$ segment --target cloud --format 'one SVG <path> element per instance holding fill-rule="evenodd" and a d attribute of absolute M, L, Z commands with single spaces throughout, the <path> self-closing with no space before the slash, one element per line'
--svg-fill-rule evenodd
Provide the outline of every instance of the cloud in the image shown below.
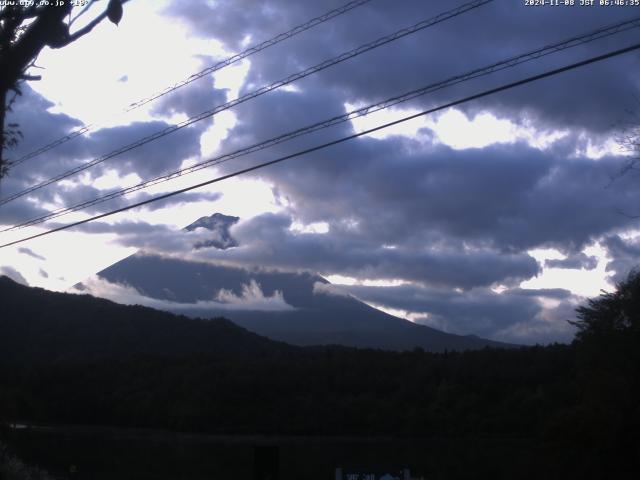
<path fill-rule="evenodd" d="M 22 138 L 15 148 L 8 150 L 7 157 L 10 161 L 21 157 L 37 148 L 42 146 L 67 134 L 71 131 L 82 126 L 82 122 L 63 113 L 51 113 L 55 104 L 34 91 L 27 83 L 21 86 L 22 95 L 18 97 L 11 110 L 7 115 L 7 123 L 17 123 L 22 134 Z M 65 157 L 78 155 L 83 149 L 83 141 L 69 141 L 42 157 L 45 158 L 53 158 L 57 161 L 63 161 Z M 35 158 L 28 161 L 21 166 L 16 168 L 15 172 L 35 163 L 42 164 L 47 162 L 36 160 Z"/>
<path fill-rule="evenodd" d="M 573 298 L 559 303 L 551 307 L 544 308 L 534 317 L 530 320 L 516 323 L 508 327 L 499 333 L 499 337 L 507 341 L 511 341 L 515 343 L 534 344 L 563 343 L 570 343 L 574 338 L 577 328 L 568 322 L 576 320 L 576 315 L 575 310 L 578 305 L 582 304 L 587 300 L 577 297 Z"/>
<path fill-rule="evenodd" d="M 619 235 L 610 235 L 603 240 L 602 245 L 606 249 L 609 260 L 606 267 L 606 271 L 611 273 L 611 280 L 615 283 L 619 283 L 625 280 L 631 270 L 637 269 L 640 264 L 640 237 L 636 236 L 634 237 L 624 238 Z"/>
<path fill-rule="evenodd" d="M 295 308 L 285 302 L 282 292 L 276 290 L 272 296 L 265 296 L 259 284 L 254 279 L 242 286 L 241 294 L 237 295 L 231 291 L 222 289 L 216 293 L 212 292 L 212 300 L 200 300 L 193 303 L 186 303 L 174 302 L 145 296 L 131 286 L 110 282 L 98 276 L 92 276 L 70 290 L 70 293 L 90 294 L 97 297 L 106 298 L 121 304 L 142 305 L 157 309 L 192 315 L 207 316 L 219 315 L 221 311 L 289 311 Z"/>
<path fill-rule="evenodd" d="M 200 157 L 200 137 L 212 122 L 208 120 L 182 129 L 146 144 L 123 153 L 63 182 L 57 182 L 10 203 L 2 209 L 8 211 L 2 218 L 16 223 L 45 214 L 44 202 L 67 206 L 86 201 L 103 195 L 105 191 L 92 185 L 97 178 L 110 174 L 122 177 L 133 174 L 144 180 L 178 169 L 186 159 Z M 77 137 L 15 167 L 2 182 L 2 198 L 18 192 L 110 153 L 122 146 L 128 145 L 167 129 L 172 125 L 164 121 L 152 120 L 148 121 L 137 121 L 127 125 L 97 129 L 88 135 Z M 24 94 L 16 104 L 7 121 L 20 123 L 25 137 L 9 155 L 9 159 L 18 158 L 51 141 L 59 139 L 81 125 L 79 121 L 63 114 L 55 114 L 48 112 L 54 105 L 27 86 Z M 98 207 L 98 211 L 108 206 L 119 205 L 118 200 Z M 176 104 L 173 108 L 176 112 L 181 108 Z M 192 198 L 188 195 L 179 201 Z M 142 192 L 141 197 L 149 195 Z"/>
<path fill-rule="evenodd" d="M 27 220 L 40 217 L 48 213 L 48 210 L 29 201 L 13 201 L 2 206 L 2 215 L 0 219 L 0 225 L 8 227 L 23 223 Z M 2 190 L 4 190 L 4 186 L 13 183 L 11 177 L 4 177 L 2 180 Z"/>
<path fill-rule="evenodd" d="M 226 98 L 227 94 L 226 90 L 216 89 L 213 87 L 211 77 L 205 77 L 191 83 L 160 99 L 154 103 L 152 110 L 152 114 L 159 116 L 171 117 L 177 114 L 183 114 L 189 117 L 194 117 L 219 105 L 226 103 Z"/>
<path fill-rule="evenodd" d="M 363 233 L 390 244 L 413 239 L 417 241 L 428 232 L 437 232 L 455 241 L 474 242 L 514 251 L 521 251 L 542 246 L 578 251 L 608 231 L 627 228 L 633 222 L 617 212 L 621 205 L 640 200 L 637 190 L 630 182 L 622 182 L 614 188 L 606 189 L 611 173 L 619 164 L 615 159 L 595 161 L 583 158 L 570 159 L 526 147 L 521 144 L 456 151 L 443 147 L 427 147 L 411 140 L 387 140 L 383 142 L 367 139 L 342 148 L 328 156 L 317 155 L 297 164 L 291 163 L 287 171 L 263 171 L 262 176 L 277 185 L 278 191 L 290 203 L 292 212 L 306 223 L 351 218 Z"/>
<path fill-rule="evenodd" d="M 294 308 L 286 303 L 284 299 L 281 291 L 275 291 L 271 297 L 266 297 L 261 289 L 260 285 L 255 280 L 251 280 L 251 282 L 242 286 L 242 291 L 241 295 L 236 295 L 231 291 L 223 289 L 219 291 L 216 297 L 216 301 L 221 303 L 226 309 L 233 310 L 281 311 L 294 310 Z"/>
<path fill-rule="evenodd" d="M 29 287 L 29 284 L 22 274 L 14 268 L 10 266 L 0 266 L 0 275 L 5 275 L 16 282 Z"/>
<path fill-rule="evenodd" d="M 185 231 L 191 232 L 198 230 L 208 230 L 209 239 L 196 243 L 192 246 L 196 249 L 213 247 L 222 250 L 238 246 L 237 240 L 232 237 L 229 229 L 239 221 L 239 217 L 232 216 L 228 216 L 218 213 L 213 214 L 213 215 L 202 217 L 191 224 L 185 227 Z"/>
<path fill-rule="evenodd" d="M 317 295 L 320 294 L 336 296 L 341 297 L 352 297 L 352 295 L 339 285 L 335 285 L 330 283 L 316 282 L 313 285 L 313 293 Z"/>
<path fill-rule="evenodd" d="M 192 254 L 194 249 L 205 245 L 210 246 L 211 241 L 220 240 L 219 246 L 232 247 L 235 241 L 233 238 L 225 236 L 221 231 L 214 232 L 210 230 L 198 228 L 192 231 L 188 231 L 161 223 L 152 223 L 142 220 L 134 220 L 124 219 L 110 223 L 99 221 L 90 222 L 74 228 L 80 231 L 96 234 L 110 233 L 118 235 L 117 241 L 121 246 L 133 247 L 150 252 L 159 252 L 173 255 Z M 52 227 L 60 226 L 63 224 L 53 224 Z"/>
<path fill-rule="evenodd" d="M 304 88 L 312 87 L 327 91 L 340 91 L 348 101 L 368 101 L 382 98 L 479 67 L 629 18 L 626 9 L 568 8 L 561 9 L 529 8 L 505 2 L 494 2 L 480 8 L 324 71 L 299 83 Z M 564 128 L 600 132 L 611 131 L 612 119 L 622 117 L 638 86 L 632 73 L 638 55 L 628 55 L 476 102 L 466 107 L 471 111 L 491 110 L 503 117 Z M 292 41 L 264 51 L 251 58 L 252 66 L 247 82 L 258 85 L 296 71 L 451 8 L 451 3 L 444 0 L 430 2 L 404 1 L 402 7 L 386 2 L 372 2 L 328 23 L 309 30 Z M 220 40 L 231 50 L 240 51 L 248 38 L 251 43 L 260 42 L 337 6 L 337 1 L 314 2 L 314 9 L 293 0 L 270 1 L 268 8 L 259 1 L 225 1 L 212 4 L 193 2 L 173 4 L 165 11 L 168 16 L 186 21 L 196 35 Z M 434 104 L 469 94 L 491 86 L 589 57 L 632 42 L 634 32 L 627 33 L 581 46 L 501 73 L 489 79 L 478 80 L 416 100 L 413 105 Z"/>
<path fill-rule="evenodd" d="M 383 139 L 362 138 L 258 171 L 256 175 L 273 185 L 274 191 L 293 216 L 305 223 L 350 221 L 358 224 L 363 234 L 376 238 L 382 243 L 419 242 L 426 232 L 437 232 L 453 241 L 492 246 L 499 250 L 521 251 L 544 246 L 575 253 L 607 232 L 628 228 L 632 221 L 616 212 L 626 205 L 640 200 L 635 184 L 627 179 L 616 182 L 613 188 L 605 188 L 624 162 L 620 157 L 608 156 L 595 160 L 574 153 L 586 149 L 589 137 L 581 134 L 570 134 L 544 148 L 529 145 L 523 140 L 481 148 L 457 150 L 433 142 L 423 129 L 415 138 L 396 136 Z M 239 108 L 239 123 L 223 145 L 228 150 L 281 133 L 311 122 L 311 118 L 325 118 L 345 110 L 336 93 L 312 90 L 299 92 L 275 92 L 262 99 L 261 108 Z M 303 139 L 268 149 L 267 160 L 353 133 L 351 124 L 344 124 Z M 256 160 L 237 159 L 224 165 L 224 173 L 252 165 Z M 552 127 L 547 124 L 540 124 L 542 130 Z"/>
<path fill-rule="evenodd" d="M 47 259 L 46 258 L 34 252 L 30 249 L 25 247 L 20 247 L 17 252 L 28 255 L 36 259 L 45 261 Z"/>
<path fill-rule="evenodd" d="M 201 122 L 174 132 L 126 152 L 108 161 L 107 168 L 114 168 L 122 174 L 135 173 L 144 179 L 177 169 L 186 158 L 199 156 L 200 150 L 200 136 L 208 126 L 208 122 Z M 87 140 L 94 158 L 113 151 L 119 146 L 130 145 L 141 139 L 147 138 L 172 127 L 170 123 L 155 120 L 144 122 L 135 122 L 129 125 L 101 129 L 93 132 Z M 102 168 L 91 170 L 96 177 L 103 173 Z"/>
<path fill-rule="evenodd" d="M 400 286 L 384 287 L 357 285 L 333 285 L 332 291 L 340 290 L 354 295 L 361 300 L 384 309 L 389 309 L 415 321 L 450 333 L 465 334 L 472 332 L 479 336 L 517 343 L 546 343 L 554 341 L 570 341 L 575 331 L 567 321 L 575 318 L 574 310 L 580 299 L 571 295 L 570 292 L 558 290 L 533 290 L 513 289 L 498 293 L 489 289 L 479 288 L 465 292 L 458 292 L 450 289 L 430 288 L 413 284 L 406 284 Z"/>
<path fill-rule="evenodd" d="M 544 298 L 556 300 L 562 300 L 571 298 L 572 294 L 570 290 L 559 288 L 542 288 L 538 289 L 524 288 L 514 288 L 509 290 L 510 294 L 521 296 L 530 297 Z"/>
<path fill-rule="evenodd" d="M 187 254 L 196 258 L 233 264 L 245 267 L 257 266 L 290 270 L 310 270 L 326 275 L 332 274 L 373 279 L 386 278 L 410 280 L 426 284 L 468 289 L 478 286 L 486 286 L 496 283 L 517 283 L 534 276 L 540 271 L 537 261 L 527 254 L 503 252 L 488 249 L 472 249 L 457 245 L 414 246 L 403 248 L 387 248 L 376 239 L 354 232 L 340 225 L 332 224 L 328 233 L 302 233 L 291 230 L 292 218 L 284 214 L 265 214 L 240 223 L 234 227 L 234 236 L 238 243 L 237 247 L 225 251 L 210 249 L 195 253 L 191 251 L 192 240 L 183 235 L 167 231 L 165 236 L 160 232 L 151 237 L 140 235 L 129 237 L 126 245 L 172 255 Z"/>
<path fill-rule="evenodd" d="M 545 267 L 552 268 L 579 269 L 592 270 L 597 267 L 598 261 L 597 257 L 589 256 L 581 252 L 577 254 L 570 256 L 564 259 L 549 259 L 545 261 Z"/>

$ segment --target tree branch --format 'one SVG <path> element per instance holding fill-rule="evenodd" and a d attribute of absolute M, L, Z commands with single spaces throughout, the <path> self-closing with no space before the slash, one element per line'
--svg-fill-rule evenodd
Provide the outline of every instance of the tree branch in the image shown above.
<path fill-rule="evenodd" d="M 36 75 L 22 74 L 20 78 L 20 80 L 33 81 L 38 81 L 42 79 L 41 75 Z"/>
<path fill-rule="evenodd" d="M 34 5 L 20 9 L 19 14 L 20 18 L 25 19 L 33 18 L 37 17 L 40 13 L 39 7 Z M 16 14 L 16 9 L 6 6 L 0 10 L 0 20 L 11 18 Z"/>
<path fill-rule="evenodd" d="M 93 30 L 100 22 L 106 18 L 108 13 L 106 9 L 104 11 L 88 24 L 84 27 L 76 32 L 70 35 L 66 43 L 61 46 L 65 46 L 80 38 Z M 130 0 L 122 0 L 121 3 L 124 4 Z M 90 3 L 85 9 L 89 7 L 92 4 Z"/>
<path fill-rule="evenodd" d="M 20 85 L 23 81 L 41 80 L 40 76 L 26 73 L 29 67 L 34 66 L 34 61 L 44 47 L 59 48 L 66 46 L 90 32 L 102 21 L 107 18 L 117 24 L 122 16 L 122 6 L 130 0 L 110 0 L 104 11 L 85 26 L 70 35 L 70 26 L 80 17 L 85 14 L 97 0 L 90 0 L 73 19 L 70 14 L 74 8 L 71 2 L 60 2 L 60 6 L 50 3 L 30 2 L 31 6 L 20 6 L 17 2 L 13 4 L 4 4 L 0 8 L 0 179 L 5 172 L 7 164 L 3 154 L 7 147 L 14 145 L 17 141 L 16 136 L 20 133 L 14 129 L 5 128 L 6 113 L 17 96 L 21 94 Z M 7 106 L 7 96 L 11 90 L 15 94 Z"/>
<path fill-rule="evenodd" d="M 68 22 L 68 26 L 71 27 L 75 21 L 79 19 L 82 16 L 95 4 L 95 0 L 89 0 L 89 2 L 82 9 L 79 13 Z"/>
<path fill-rule="evenodd" d="M 69 35 L 68 39 L 63 46 L 65 46 L 74 41 L 91 32 L 100 22 L 106 18 L 107 14 L 106 10 L 88 24 L 84 27 L 73 34 Z"/>

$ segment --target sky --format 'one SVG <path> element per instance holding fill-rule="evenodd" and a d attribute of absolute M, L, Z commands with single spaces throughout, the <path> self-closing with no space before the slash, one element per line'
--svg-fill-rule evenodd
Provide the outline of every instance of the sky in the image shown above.
<path fill-rule="evenodd" d="M 235 265 L 320 273 L 340 290 L 388 312 L 448 332 L 528 344 L 571 341 L 574 308 L 624 278 L 640 257 L 640 180 L 634 172 L 619 174 L 633 156 L 622 140 L 633 131 L 640 99 L 637 73 L 640 57 L 636 51 L 417 119 L 316 152 L 172 198 L 0 250 L 0 272 L 29 285 L 63 291 L 139 249 L 174 256 L 192 254 L 178 231 L 198 218 L 216 212 L 241 218 L 230 230 L 239 245 L 233 249 L 200 251 L 201 260 Z M 119 27 L 104 21 L 90 34 L 62 50 L 44 50 L 36 62 L 43 80 L 26 84 L 9 117 L 21 127 L 23 139 L 7 156 L 17 158 L 82 126 L 97 124 L 91 132 L 16 166 L 0 183 L 0 198 L 10 195 L 167 127 L 378 38 L 437 15 L 464 2 L 375 0 L 190 84 L 125 115 L 125 107 L 241 51 L 346 3 L 342 0 L 303 2 L 296 0 L 196 0 L 188 2 L 134 0 L 127 4 Z M 520 0 L 497 0 L 241 104 L 0 207 L 0 224 L 5 228 L 46 213 L 205 160 L 486 65 L 640 15 L 635 7 L 527 6 Z M 516 80 L 633 44 L 638 38 L 637 28 L 407 101 L 388 110 L 357 119 L 162 184 L 38 226 L 0 234 L 3 243 L 283 156 Z"/>

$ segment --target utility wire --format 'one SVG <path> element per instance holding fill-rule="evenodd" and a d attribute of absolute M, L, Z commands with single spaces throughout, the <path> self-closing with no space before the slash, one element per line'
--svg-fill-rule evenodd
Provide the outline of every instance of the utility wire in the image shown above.
<path fill-rule="evenodd" d="M 189 167 L 177 170 L 104 195 L 93 199 L 84 201 L 69 207 L 64 207 L 16 225 L 0 230 L 0 233 L 24 228 L 42 223 L 48 220 L 91 207 L 119 197 L 193 173 L 208 167 L 218 165 L 233 159 L 250 154 L 304 135 L 308 134 L 373 113 L 447 87 L 483 76 L 530 61 L 535 60 L 544 56 L 587 43 L 631 29 L 640 27 L 640 16 L 636 18 L 608 26 L 506 59 L 481 68 L 476 69 L 387 99 L 286 133 L 232 152 L 199 162 Z"/>
<path fill-rule="evenodd" d="M 495 0 L 475 0 L 408 27 L 404 28 L 392 34 L 380 38 L 311 67 L 265 86 L 243 96 L 213 108 L 174 125 L 161 130 L 95 159 L 26 189 L 0 199 L 0 207 L 16 199 L 88 169 L 118 155 L 122 154 L 172 133 L 223 111 L 289 84 L 386 44 L 457 16 L 491 2 Z"/>
<path fill-rule="evenodd" d="M 333 146 L 409 121 L 416 118 L 507 90 L 584 66 L 640 49 L 640 42 L 636 44 L 559 68 L 494 88 L 454 101 L 366 130 L 284 156 L 203 182 L 164 194 L 124 207 L 30 236 L 1 245 L 0 248 L 8 247 L 87 223 L 171 197 L 253 171 Z"/>
<path fill-rule="evenodd" d="M 372 0 L 353 0 L 342 6 L 325 13 L 272 38 L 225 59 L 167 87 L 149 96 L 130 104 L 127 108 L 123 109 L 123 113 L 128 113 L 193 82 L 208 75 L 233 64 L 283 41 L 350 11 L 371 1 Z M 86 125 L 11 162 L 7 170 L 9 170 L 23 163 L 73 139 L 95 129 L 98 125 L 94 123 Z"/>

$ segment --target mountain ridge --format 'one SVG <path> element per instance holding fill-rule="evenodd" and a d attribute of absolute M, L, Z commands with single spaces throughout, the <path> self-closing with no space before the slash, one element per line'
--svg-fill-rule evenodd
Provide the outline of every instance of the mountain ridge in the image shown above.
<path fill-rule="evenodd" d="M 489 346 L 509 348 L 513 345 L 471 336 L 451 334 L 393 316 L 372 307 L 352 296 L 333 294 L 327 289 L 318 289 L 316 284 L 329 285 L 328 281 L 320 276 L 309 272 L 288 272 L 241 268 L 167 257 L 146 253 L 137 253 L 98 273 L 98 277 L 110 283 L 133 288 L 142 295 L 160 301 L 173 302 L 175 306 L 167 305 L 166 310 L 185 315 L 207 317 L 222 316 L 249 330 L 271 339 L 301 346 L 335 344 L 350 347 L 407 350 L 422 348 L 433 351 L 477 349 Z M 210 302 L 223 290 L 230 292 L 238 298 L 243 294 L 243 287 L 255 281 L 265 299 L 281 294 L 283 302 L 294 308 L 277 311 L 252 310 L 249 305 L 244 309 L 225 310 L 223 303 L 217 307 Z M 198 302 L 204 302 L 205 308 L 197 309 Z M 192 304 L 191 308 L 185 308 L 185 304 Z"/>
<path fill-rule="evenodd" d="M 91 296 L 49 291 L 41 288 L 24 286 L 5 276 L 0 276 L 0 359 L 7 363 L 42 362 L 81 362 L 142 356 L 181 357 L 195 355 L 218 357 L 251 357 L 263 354 L 284 354 L 297 348 L 261 337 L 223 318 L 205 319 L 191 318 L 138 305 L 121 305 L 106 299 Z"/>
<path fill-rule="evenodd" d="M 224 250 L 225 249 L 235 247 L 239 245 L 236 239 L 231 236 L 229 229 L 239 221 L 240 217 L 229 216 L 219 213 L 215 213 L 209 216 L 200 217 L 199 219 L 185 227 L 184 230 L 188 232 L 194 231 L 200 228 L 205 229 L 217 234 L 218 238 L 214 238 L 201 242 L 197 242 L 192 247 L 197 250 L 204 248 L 212 247 Z"/>

